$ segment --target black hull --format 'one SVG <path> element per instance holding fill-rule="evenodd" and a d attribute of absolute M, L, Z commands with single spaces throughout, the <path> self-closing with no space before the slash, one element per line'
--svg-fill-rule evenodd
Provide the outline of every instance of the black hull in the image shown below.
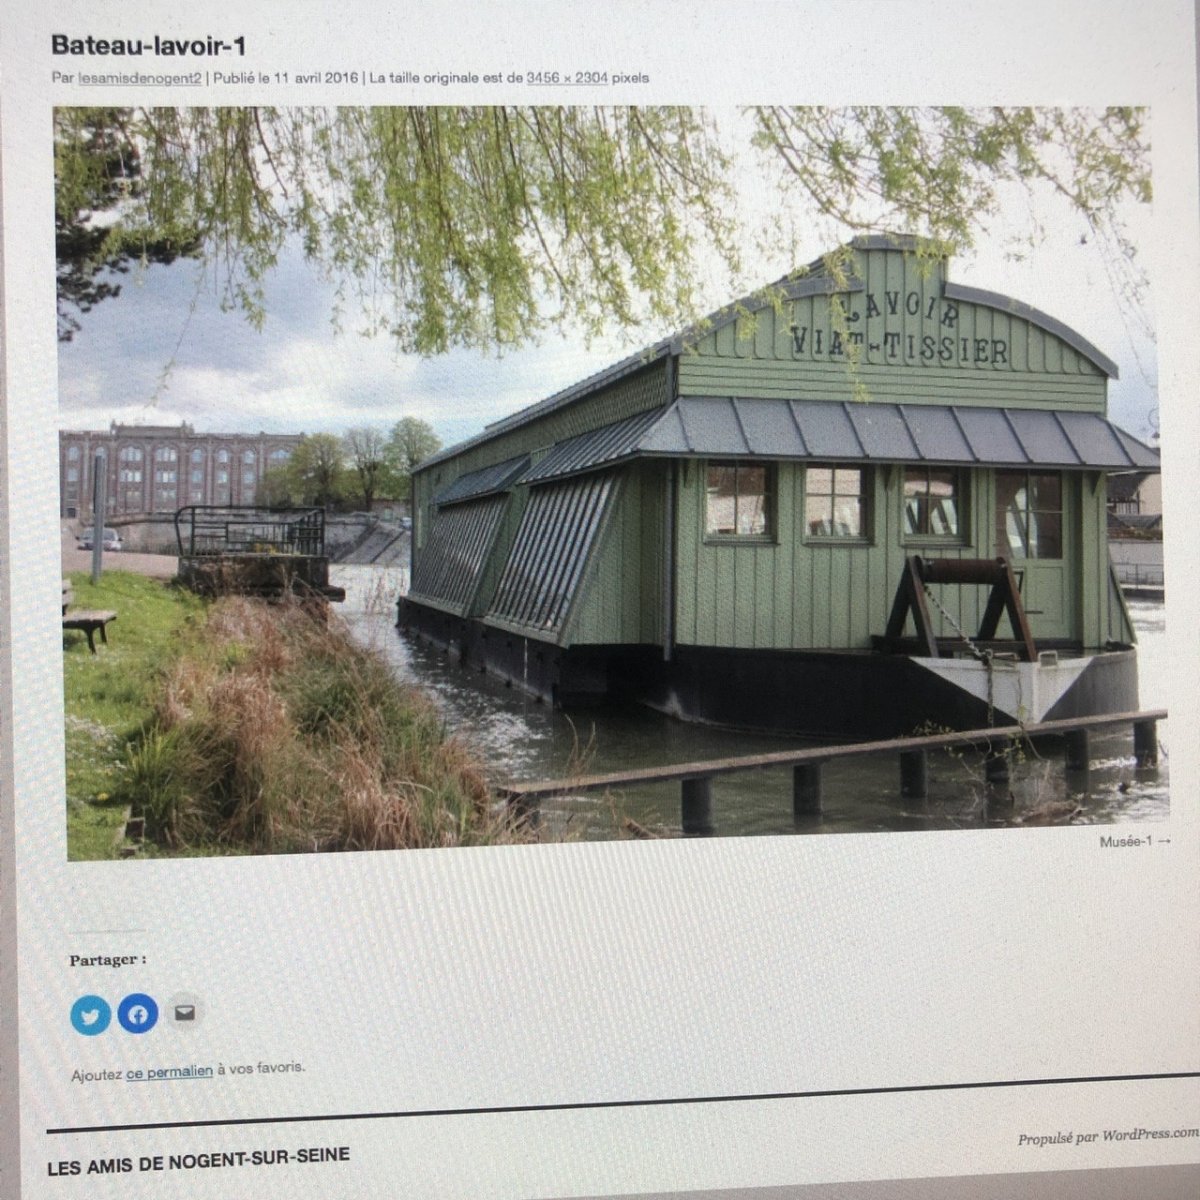
<path fill-rule="evenodd" d="M 669 662 L 655 646 L 578 646 L 565 649 L 401 599 L 398 624 L 404 630 L 447 648 L 462 664 L 488 672 L 551 704 L 566 708 L 612 701 L 637 701 L 686 721 L 786 734 L 859 740 L 902 736 L 945 729 L 969 729 L 1013 722 L 1011 716 L 989 710 L 987 703 L 905 656 L 864 651 L 783 651 L 677 646 Z M 1059 719 L 1138 709 L 1136 653 L 1125 648 L 1091 654 L 1080 676 L 1040 719 Z"/>

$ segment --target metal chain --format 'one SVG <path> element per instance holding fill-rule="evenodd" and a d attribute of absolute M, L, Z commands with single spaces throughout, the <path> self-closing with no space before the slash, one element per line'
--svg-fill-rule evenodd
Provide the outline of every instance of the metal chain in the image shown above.
<path fill-rule="evenodd" d="M 981 649 L 962 628 L 951 613 L 942 605 L 928 584 L 922 581 L 922 588 L 927 597 L 967 646 L 976 660 L 984 664 L 987 675 L 987 692 L 988 726 L 994 725 L 994 652 L 989 649 Z"/>

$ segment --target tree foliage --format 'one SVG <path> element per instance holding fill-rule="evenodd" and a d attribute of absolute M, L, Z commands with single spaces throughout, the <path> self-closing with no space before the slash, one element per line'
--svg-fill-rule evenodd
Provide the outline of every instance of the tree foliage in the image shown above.
<path fill-rule="evenodd" d="M 194 227 L 141 221 L 134 213 L 147 185 L 142 169 L 141 140 L 129 109 L 56 109 L 55 124 L 56 202 L 56 244 L 59 340 L 68 341 L 81 329 L 79 318 L 102 300 L 120 295 L 121 279 L 136 262 L 169 264 L 181 255 L 195 255 L 201 250 Z"/>
<path fill-rule="evenodd" d="M 138 184 L 106 212 L 114 217 L 96 267 L 145 243 L 150 230 L 195 239 L 227 302 L 260 323 L 265 313 L 264 281 L 291 238 L 335 280 L 342 294 L 358 293 L 370 331 L 387 331 L 406 352 L 438 353 L 452 346 L 514 346 L 563 317 L 597 333 L 612 322 L 629 326 L 649 316 L 679 317 L 690 309 L 695 281 L 694 250 L 700 239 L 734 261 L 737 246 L 729 210 L 728 160 L 706 115 L 688 108 L 407 107 L 403 108 L 204 108 L 124 110 L 120 129 L 138 151 Z M 56 118 L 56 160 L 63 181 L 91 171 L 95 152 L 79 110 L 61 110 Z M 73 189 L 67 206 L 86 213 L 88 197 Z"/>
<path fill-rule="evenodd" d="M 388 438 L 379 430 L 369 427 L 356 427 L 347 430 L 341 439 L 346 462 L 355 475 L 364 510 L 370 511 L 375 498 L 380 495 L 394 495 L 398 490 L 399 480 L 389 461 L 388 449 L 389 445 Z"/>
<path fill-rule="evenodd" d="M 264 485 L 264 502 L 274 505 L 291 504 L 315 505 L 328 508 L 340 500 L 344 492 L 345 470 L 342 439 L 333 434 L 319 433 L 304 436 L 295 448 L 286 464 L 267 475 Z"/>
<path fill-rule="evenodd" d="M 265 282 L 286 247 L 293 242 L 336 283 L 340 302 L 359 301 L 367 331 L 392 334 L 401 350 L 436 354 L 454 346 L 501 347 L 519 344 L 566 320 L 593 334 L 617 325 L 682 324 L 695 316 L 700 276 L 715 262 L 736 277 L 745 230 L 736 200 L 748 139 L 779 187 L 772 228 L 825 217 L 840 230 L 923 234 L 944 250 L 961 250 L 998 224 L 1010 186 L 1030 196 L 1030 238 L 1048 220 L 1043 191 L 1085 222 L 1119 272 L 1134 256 L 1122 214 L 1151 197 L 1146 115 L 1141 109 L 758 107 L 718 122 L 703 110 L 678 107 L 503 107 L 57 109 L 55 119 L 62 330 L 69 337 L 81 312 L 120 289 L 112 276 L 132 263 L 192 252 L 201 258 L 228 304 L 260 323 L 267 310 Z M 1126 276 L 1126 291 L 1136 294 L 1139 276 Z"/>
<path fill-rule="evenodd" d="M 422 419 L 407 415 L 393 426 L 388 437 L 386 453 L 388 460 L 396 471 L 409 477 L 418 464 L 441 449 L 442 442 L 430 424 Z"/>

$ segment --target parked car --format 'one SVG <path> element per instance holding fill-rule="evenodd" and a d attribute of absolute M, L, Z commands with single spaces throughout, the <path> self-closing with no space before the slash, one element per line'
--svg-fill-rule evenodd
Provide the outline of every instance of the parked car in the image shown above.
<path fill-rule="evenodd" d="M 107 552 L 121 551 L 123 547 L 122 540 L 117 530 L 110 528 L 105 528 L 103 532 L 103 550 Z M 94 528 L 90 527 L 83 530 L 78 539 L 79 549 L 92 549 L 94 544 L 95 536 Z"/>

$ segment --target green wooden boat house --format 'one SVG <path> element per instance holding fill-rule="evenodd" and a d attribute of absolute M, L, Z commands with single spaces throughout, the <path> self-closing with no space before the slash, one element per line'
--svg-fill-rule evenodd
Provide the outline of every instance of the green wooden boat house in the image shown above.
<path fill-rule="evenodd" d="M 1134 632 L 1106 553 L 1107 473 L 1157 469 L 1158 453 L 1106 420 L 1106 389 L 1116 364 L 1067 325 L 1020 301 L 951 281 L 947 262 L 910 237 L 862 237 L 766 292 L 505 419 L 423 463 L 414 474 L 412 587 L 400 603 L 399 624 L 449 647 L 462 659 L 560 705 L 607 697 L 633 698 L 696 721 L 846 736 L 905 734 L 927 723 L 964 727 L 1137 708 Z"/>

